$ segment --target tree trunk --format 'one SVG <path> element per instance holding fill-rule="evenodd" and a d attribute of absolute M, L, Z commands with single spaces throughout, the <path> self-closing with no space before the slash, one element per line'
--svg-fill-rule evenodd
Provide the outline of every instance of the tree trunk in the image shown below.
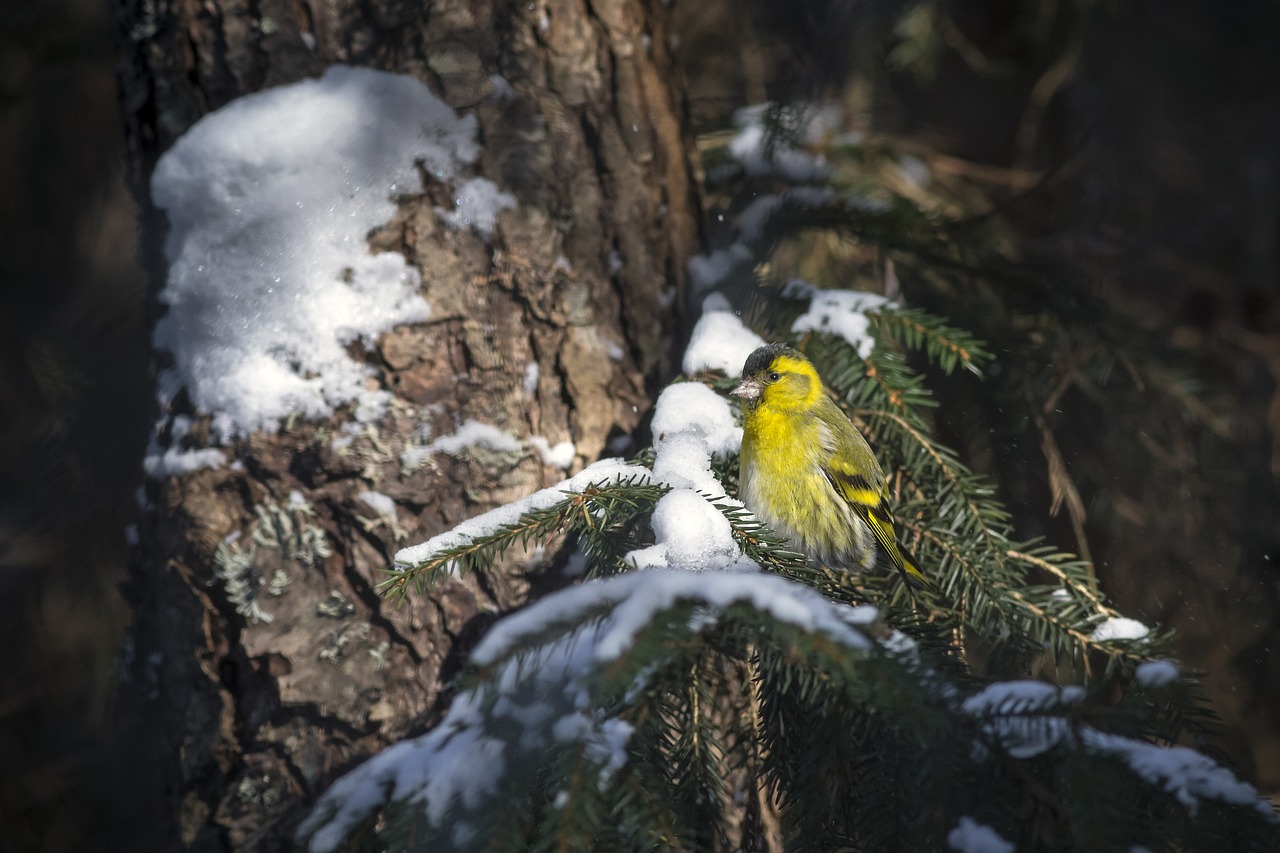
<path fill-rule="evenodd" d="M 518 605 L 527 591 L 520 564 L 479 578 L 446 581 L 397 608 L 375 590 L 396 549 L 447 529 L 460 520 L 561 479 L 539 454 L 437 456 L 438 465 L 404 470 L 399 455 L 423 417 L 439 436 L 470 417 L 517 435 L 575 442 L 577 468 L 637 427 L 655 385 L 670 373 L 684 264 L 697 243 L 699 214 L 687 140 L 661 18 L 641 0 L 430 3 L 420 0 L 326 0 L 199 3 L 182 0 L 121 0 L 121 86 L 134 189 L 143 207 L 143 249 L 155 290 L 164 283 L 163 218 L 150 202 L 147 180 L 160 154 L 198 118 L 243 94 L 310 76 L 337 62 L 415 75 L 457 111 L 477 116 L 483 150 L 477 169 L 519 200 L 518 209 L 502 213 L 492 246 L 474 234 L 439 227 L 432 210 L 448 188 L 430 185 L 370 240 L 376 248 L 394 248 L 427 273 L 422 287 L 433 317 L 382 336 L 375 355 L 382 382 L 396 397 L 385 419 L 341 452 L 329 440 L 339 422 L 291 424 L 276 434 L 256 433 L 233 448 L 239 464 L 148 482 L 149 504 L 133 563 L 134 651 L 131 686 L 165 772 L 172 833 L 187 849 L 279 850 L 316 796 L 341 772 L 394 741 L 430 726 L 448 700 L 447 681 L 494 615 Z M 218 546 L 238 534 L 245 543 L 255 534 L 276 547 L 259 547 L 250 568 L 271 622 L 244 617 L 217 566 Z M 355 496 L 376 489 L 397 502 L 396 522 L 377 521 Z M 531 361 L 542 367 L 531 392 L 522 387 Z M 294 490 L 306 498 L 313 516 L 289 504 Z"/>

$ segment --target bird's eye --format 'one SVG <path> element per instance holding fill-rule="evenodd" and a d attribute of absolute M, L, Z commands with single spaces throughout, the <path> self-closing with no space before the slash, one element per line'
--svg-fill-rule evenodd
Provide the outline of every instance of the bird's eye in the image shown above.
<path fill-rule="evenodd" d="M 771 372 L 768 376 L 769 381 L 774 382 L 778 381 L 780 378 L 780 374 L 777 372 Z"/>

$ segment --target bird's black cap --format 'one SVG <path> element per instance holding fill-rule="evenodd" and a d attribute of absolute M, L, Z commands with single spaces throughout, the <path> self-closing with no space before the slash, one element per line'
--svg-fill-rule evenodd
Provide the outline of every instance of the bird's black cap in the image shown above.
<path fill-rule="evenodd" d="M 776 342 L 759 348 L 752 353 L 747 359 L 744 366 L 742 376 L 748 377 L 767 369 L 779 355 L 787 355 L 791 357 L 803 359 L 805 357 L 784 342 Z"/>

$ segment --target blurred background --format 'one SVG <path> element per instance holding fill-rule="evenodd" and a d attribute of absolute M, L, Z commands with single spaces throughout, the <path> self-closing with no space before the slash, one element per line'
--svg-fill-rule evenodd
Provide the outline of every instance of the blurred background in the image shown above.
<path fill-rule="evenodd" d="M 938 428 L 974 466 L 996 478 L 1022 532 L 1092 556 L 1104 589 L 1124 613 L 1180 631 L 1180 656 L 1198 670 L 1225 725 L 1219 747 L 1266 793 L 1280 791 L 1280 497 L 1280 315 L 1280 5 L 1274 2 L 1033 0 L 677 3 L 672 7 L 689 113 L 702 147 L 725 136 L 739 107 L 768 101 L 837 104 L 860 154 L 836 166 L 869 181 L 897 180 L 905 164 L 920 163 L 925 176 L 903 186 L 919 203 L 957 217 L 998 218 L 1006 256 L 1045 273 L 1039 290 L 1006 299 L 1016 306 L 997 319 L 979 300 L 954 295 L 953 319 L 986 332 L 1013 372 L 1025 353 L 1000 351 L 1015 341 L 1048 341 L 1040 353 L 1063 377 L 1063 390 L 1033 386 L 1048 373 L 1001 379 L 1010 394 L 1031 394 L 1053 428 L 1047 445 L 1038 419 L 979 431 L 974 398 L 944 398 Z M 137 232 L 116 101 L 116 5 L 105 0 L 5 0 L 0 9 L 0 503 L 0 850 L 73 850 L 117 827 L 146 825 L 158 779 L 131 759 L 130 736 L 113 715 L 115 660 L 124 654 L 129 615 L 117 588 L 126 578 L 126 528 L 132 521 L 152 405 L 147 350 L 147 285 L 135 262 Z M 1170 407 L 1145 392 L 1119 397 L 1093 375 L 1101 343 L 1088 333 L 1099 305 L 1110 319 L 1096 328 L 1168 366 Z M 1064 298 L 1051 319 L 1040 305 Z"/>
<path fill-rule="evenodd" d="M 0 392 L 0 635 L 3 639 L 0 698 L 0 850 L 76 850 L 100 832 L 122 837 L 141 788 L 113 722 L 114 661 L 120 653 L 129 614 L 117 587 L 125 578 L 125 528 L 136 510 L 134 499 L 151 408 L 143 312 L 145 284 L 135 264 L 135 209 L 125 183 L 123 145 L 116 98 L 113 8 L 104 0 L 16 0 L 0 4 Z"/>

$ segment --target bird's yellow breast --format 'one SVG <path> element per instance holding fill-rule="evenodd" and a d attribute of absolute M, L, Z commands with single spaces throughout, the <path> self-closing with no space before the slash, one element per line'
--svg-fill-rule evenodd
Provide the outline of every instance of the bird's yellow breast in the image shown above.
<path fill-rule="evenodd" d="M 788 539 L 796 549 L 818 560 L 837 565 L 848 564 L 852 555 L 857 568 L 865 568 L 865 555 L 873 554 L 869 529 L 835 491 L 824 470 L 830 440 L 819 418 L 791 411 L 775 409 L 763 402 L 744 411 L 744 431 L 740 470 L 740 497 L 767 526 Z"/>

